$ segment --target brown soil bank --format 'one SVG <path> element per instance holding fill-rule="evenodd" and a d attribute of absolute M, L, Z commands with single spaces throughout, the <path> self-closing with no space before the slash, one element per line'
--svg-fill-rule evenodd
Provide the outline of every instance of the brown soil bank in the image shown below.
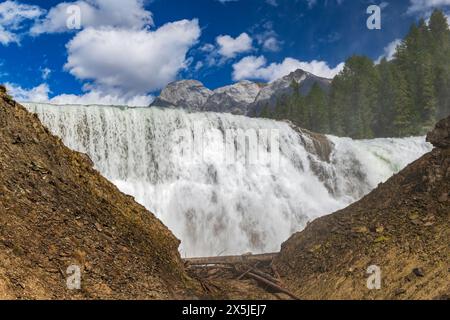
<path fill-rule="evenodd" d="M 60 139 L 50 134 L 37 118 L 29 113 L 0 90 L 0 299 L 81 299 L 126 298 L 160 299 L 189 297 L 191 280 L 187 278 L 178 251 L 179 242 L 161 222 L 131 198 L 119 192 L 117 188 L 92 168 L 92 164 L 86 156 L 70 150 L 64 146 Z M 66 272 L 69 265 L 78 265 L 81 269 L 81 290 L 67 290 L 66 281 L 69 276 Z"/>
<path fill-rule="evenodd" d="M 287 287 L 302 299 L 435 299 L 448 298 L 450 293 L 449 261 L 450 213 L 450 117 L 439 123 L 434 131 L 429 134 L 428 139 L 435 146 L 434 150 L 415 162 L 380 186 L 360 201 L 341 211 L 314 221 L 304 231 L 294 235 L 282 246 L 282 250 L 276 261 L 276 265 Z M 379 266 L 381 273 L 381 288 L 377 290 L 368 290 L 367 281 L 371 274 L 367 273 L 368 266 Z"/>

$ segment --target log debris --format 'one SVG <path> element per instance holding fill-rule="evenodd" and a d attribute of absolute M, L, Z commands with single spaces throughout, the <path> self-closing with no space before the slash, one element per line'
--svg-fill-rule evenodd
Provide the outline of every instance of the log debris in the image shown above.
<path fill-rule="evenodd" d="M 213 257 L 193 258 L 189 258 L 183 260 L 188 265 L 231 265 L 251 263 L 261 262 L 262 263 L 271 263 L 278 253 L 271 253 L 267 254 L 263 254 L 251 255 L 252 254 L 237 256 L 225 256 Z"/>
<path fill-rule="evenodd" d="M 266 290 L 270 288 L 271 292 L 279 292 L 287 295 L 293 299 L 300 299 L 284 287 L 283 286 L 278 274 L 275 271 L 272 262 L 279 253 L 270 253 L 268 254 L 260 254 L 256 255 L 250 254 L 239 256 L 228 256 L 208 257 L 183 259 L 187 269 L 196 274 L 200 281 L 208 282 L 219 275 L 221 278 L 234 279 L 234 281 L 242 281 L 245 279 L 252 279 Z M 214 272 L 215 269 L 219 272 Z"/>
<path fill-rule="evenodd" d="M 249 272 L 248 275 L 254 279 L 263 283 L 267 285 L 272 289 L 276 290 L 287 295 L 293 299 L 297 300 L 301 300 L 300 299 L 288 290 L 273 282 L 269 280 L 265 277 L 260 276 L 251 272 Z"/>

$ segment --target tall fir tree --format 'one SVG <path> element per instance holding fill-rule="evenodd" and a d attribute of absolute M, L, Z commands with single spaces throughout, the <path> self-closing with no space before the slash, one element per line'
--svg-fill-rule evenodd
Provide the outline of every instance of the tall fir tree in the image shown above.
<path fill-rule="evenodd" d="M 280 98 L 272 115 L 265 109 L 262 115 L 280 119 L 290 119 L 300 126 L 320 132 L 356 138 L 364 138 L 415 135 L 425 134 L 438 119 L 450 115 L 450 29 L 445 14 L 440 10 L 435 10 L 430 18 L 429 23 L 422 19 L 417 24 L 413 24 L 405 38 L 397 48 L 392 61 L 383 60 L 376 66 L 369 57 L 357 56 L 350 57 L 346 62 L 344 69 L 332 81 L 329 93 L 325 94 L 318 84 L 314 85 L 308 95 L 304 98 L 299 92 L 298 83 L 291 83 L 292 94 Z"/>
<path fill-rule="evenodd" d="M 384 58 L 377 67 L 379 78 L 377 86 L 377 99 L 374 111 L 374 119 L 373 128 L 375 136 L 380 137 L 388 137 L 393 135 L 393 120 L 395 112 L 394 109 L 394 102 L 396 98 L 397 91 L 396 90 L 397 83 L 396 83 L 394 74 L 395 74 L 394 66 L 388 62 L 386 58 Z"/>
<path fill-rule="evenodd" d="M 331 84 L 331 88 L 329 96 L 329 121 L 330 133 L 340 136 L 347 135 L 345 128 L 345 122 L 344 122 L 347 99 L 346 92 L 349 92 L 345 87 L 346 83 L 343 81 L 342 77 L 337 76 L 333 80 Z"/>
<path fill-rule="evenodd" d="M 433 61 L 434 83 L 437 107 L 437 118 L 440 119 L 450 115 L 450 29 L 448 23 L 447 18 L 441 10 L 435 10 L 430 17 L 429 27 L 431 38 L 431 48 L 430 46 Z"/>
<path fill-rule="evenodd" d="M 330 130 L 329 126 L 328 107 L 327 95 L 320 86 L 320 85 L 316 83 L 312 86 L 311 90 L 306 99 L 306 104 L 310 112 L 310 128 L 308 129 L 318 132 L 322 132 L 326 133 Z"/>
<path fill-rule="evenodd" d="M 273 117 L 274 116 L 272 111 L 270 109 L 269 104 L 266 103 L 263 107 L 261 111 L 259 116 L 262 118 L 267 118 L 269 119 Z"/>
<path fill-rule="evenodd" d="M 404 76 L 401 72 L 394 73 L 395 84 L 396 82 L 395 91 L 395 96 L 393 102 L 393 122 L 391 128 L 391 132 L 393 137 L 401 137 L 413 135 L 417 134 L 417 129 L 414 124 L 414 112 L 413 101 L 411 93 L 409 90 L 408 84 Z"/>
<path fill-rule="evenodd" d="M 362 56 L 353 56 L 347 60 L 343 71 L 337 77 L 342 84 L 344 99 L 344 106 L 343 115 L 345 132 L 350 136 L 354 138 L 369 138 L 373 137 L 373 130 L 372 128 L 374 104 L 376 103 L 376 93 L 377 73 L 375 69 L 373 61 L 366 57 Z"/>

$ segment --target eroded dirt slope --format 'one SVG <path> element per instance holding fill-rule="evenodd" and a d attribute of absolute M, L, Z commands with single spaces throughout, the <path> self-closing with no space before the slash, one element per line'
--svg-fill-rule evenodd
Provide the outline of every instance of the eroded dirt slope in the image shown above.
<path fill-rule="evenodd" d="M 429 134 L 428 139 L 435 146 L 434 150 L 415 162 L 380 186 L 360 201 L 341 211 L 314 221 L 304 231 L 294 235 L 282 246 L 281 252 L 275 262 L 286 286 L 302 299 L 435 299 L 448 298 L 450 293 L 449 261 L 450 225 L 450 117 L 439 123 L 434 131 Z M 371 290 L 367 289 L 367 268 L 373 264 L 381 269 L 381 290 Z"/>
<path fill-rule="evenodd" d="M 66 148 L 60 139 L 49 133 L 39 120 L 9 98 L 4 92 L 0 92 L 0 299 L 69 299 L 130 298 L 158 299 L 191 297 L 190 280 L 186 275 L 178 251 L 179 242 L 163 224 L 130 197 L 123 194 L 95 170 L 87 157 Z M 74 264 L 80 266 L 82 274 L 80 290 L 71 291 L 66 288 L 67 267 Z"/>

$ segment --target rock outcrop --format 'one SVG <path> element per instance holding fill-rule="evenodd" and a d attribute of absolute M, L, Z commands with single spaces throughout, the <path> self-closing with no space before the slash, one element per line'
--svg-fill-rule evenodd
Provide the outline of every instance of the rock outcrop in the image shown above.
<path fill-rule="evenodd" d="M 202 110 L 216 112 L 225 112 L 235 114 L 246 115 L 248 112 L 248 108 L 255 100 L 261 89 L 261 86 L 251 81 L 242 81 L 233 85 L 227 86 L 214 90 L 213 94 L 208 98 L 207 102 L 203 105 Z"/>
<path fill-rule="evenodd" d="M 292 292 L 305 299 L 446 299 L 450 296 L 449 255 L 448 239 L 450 239 L 450 176 L 449 117 L 439 123 L 434 131 L 428 135 L 428 140 L 436 146 L 434 150 L 413 163 L 358 202 L 345 209 L 312 222 L 305 230 L 292 236 L 283 246 L 275 264 L 284 281 Z M 381 287 L 376 290 L 376 282 L 371 282 L 379 271 Z"/>
<path fill-rule="evenodd" d="M 186 276 L 183 264 L 178 252 L 179 240 L 151 213 L 124 194 L 92 168 L 92 162 L 85 155 L 72 151 L 63 145 L 60 139 L 50 134 L 37 118 L 7 96 L 4 90 L 0 93 L 0 299 L 169 299 L 190 297 L 190 279 Z M 65 282 L 77 269 L 81 271 L 81 290 L 69 290 Z"/>
<path fill-rule="evenodd" d="M 440 148 L 450 148 L 450 117 L 447 118 L 442 120 L 438 122 L 435 129 L 427 135 L 427 141 L 434 145 L 435 147 Z"/>
<path fill-rule="evenodd" d="M 213 92 L 205 87 L 201 82 L 194 80 L 183 80 L 171 83 L 165 88 L 163 90 L 160 95 L 152 104 L 152 106 L 167 107 L 177 107 L 191 111 L 201 111 L 204 105 Z"/>
<path fill-rule="evenodd" d="M 327 79 L 316 76 L 308 72 L 299 69 L 263 87 L 253 103 L 249 108 L 249 115 L 254 116 L 258 116 L 261 112 L 263 108 L 267 106 L 272 111 L 275 107 L 278 99 L 279 99 L 286 95 L 290 95 L 293 93 L 292 86 L 292 81 L 298 82 L 301 95 L 307 95 L 316 82 L 322 89 L 328 92 L 331 85 L 331 79 Z"/>
<path fill-rule="evenodd" d="M 213 91 L 206 88 L 201 82 L 194 80 L 187 80 L 177 81 L 170 84 L 162 91 L 160 95 L 151 105 L 158 107 L 174 107 L 186 109 L 190 111 L 205 111 L 231 113 L 242 115 L 258 116 L 264 106 L 268 106 L 274 108 L 278 99 L 286 95 L 292 94 L 292 82 L 296 81 L 299 85 L 300 94 L 307 95 L 316 82 L 327 92 L 331 84 L 331 79 L 327 79 L 319 77 L 299 69 L 290 74 L 273 82 L 266 84 L 261 84 L 246 80 L 227 86 L 219 88 Z"/>

